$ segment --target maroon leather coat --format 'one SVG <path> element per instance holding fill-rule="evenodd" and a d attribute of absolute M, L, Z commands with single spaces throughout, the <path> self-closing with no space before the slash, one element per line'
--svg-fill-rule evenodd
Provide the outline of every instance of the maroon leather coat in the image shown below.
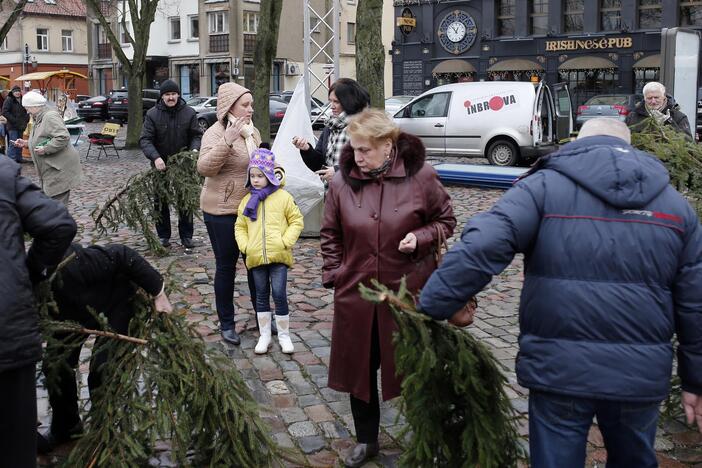
<path fill-rule="evenodd" d="M 420 140 L 412 135 L 402 133 L 398 138 L 393 165 L 381 179 L 372 179 L 357 168 L 350 145 L 345 145 L 340 158 L 340 170 L 331 182 L 327 195 L 321 233 L 321 246 L 323 257 L 323 282 L 326 287 L 334 287 L 334 314 L 328 384 L 330 388 L 348 393 L 367 402 L 370 398 L 369 370 L 373 319 L 377 315 L 381 360 L 383 400 L 392 399 L 400 394 L 401 377 L 395 375 L 394 348 L 391 335 L 398 329 L 387 305 L 378 306 L 361 299 L 358 288 L 359 282 L 368 285 L 373 277 L 391 288 L 397 289 L 401 278 L 406 275 L 408 288 L 415 292 L 421 288 L 436 267 L 434 255 L 437 234 L 436 225 L 441 225 L 447 238 L 452 235 L 456 222 L 448 194 L 440 182 L 434 169 L 425 162 L 425 149 Z M 417 248 L 413 254 L 403 254 L 398 249 L 399 243 L 411 231 L 417 236 Z"/>

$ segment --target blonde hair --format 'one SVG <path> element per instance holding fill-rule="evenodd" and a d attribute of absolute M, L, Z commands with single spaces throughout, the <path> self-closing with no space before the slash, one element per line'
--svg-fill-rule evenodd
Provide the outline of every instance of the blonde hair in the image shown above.
<path fill-rule="evenodd" d="M 347 135 L 350 137 L 355 137 L 369 140 L 372 145 L 376 146 L 384 142 L 384 140 L 389 139 L 395 144 L 401 131 L 397 126 L 387 115 L 384 111 L 372 108 L 367 108 L 350 118 L 349 123 L 346 128 Z"/>

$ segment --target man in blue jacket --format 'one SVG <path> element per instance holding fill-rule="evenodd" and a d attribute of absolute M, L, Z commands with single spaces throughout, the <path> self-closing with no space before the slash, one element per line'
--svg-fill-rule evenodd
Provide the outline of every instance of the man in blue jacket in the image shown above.
<path fill-rule="evenodd" d="M 532 467 L 584 466 L 588 431 L 595 415 L 608 452 L 608 467 L 657 467 L 654 444 L 660 402 L 668 396 L 673 357 L 672 334 L 678 334 L 678 372 L 682 381 L 684 407 L 689 424 L 695 420 L 702 431 L 702 234 L 697 216 L 685 199 L 670 185 L 667 171 L 659 160 L 630 146 L 630 133 L 624 123 L 606 119 L 592 119 L 583 126 L 578 139 L 543 159 L 487 212 L 468 220 L 461 237 L 423 289 L 418 306 L 435 319 L 459 318 L 456 312 L 510 263 L 517 252 L 525 254 L 525 277 L 519 309 L 520 333 L 516 372 L 519 383 L 529 389 L 530 451 Z"/>

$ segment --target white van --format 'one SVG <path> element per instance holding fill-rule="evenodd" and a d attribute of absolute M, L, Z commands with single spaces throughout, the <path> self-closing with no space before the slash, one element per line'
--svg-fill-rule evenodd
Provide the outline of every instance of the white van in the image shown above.
<path fill-rule="evenodd" d="M 572 106 L 567 86 L 563 82 L 553 86 L 553 90 L 544 83 L 495 81 L 448 84 L 434 88 L 415 98 L 394 115 L 394 120 L 403 131 L 414 134 L 421 138 L 430 154 L 465 155 L 485 156 L 491 164 L 501 166 L 513 166 L 554 150 L 558 142 L 569 137 L 573 129 Z"/>

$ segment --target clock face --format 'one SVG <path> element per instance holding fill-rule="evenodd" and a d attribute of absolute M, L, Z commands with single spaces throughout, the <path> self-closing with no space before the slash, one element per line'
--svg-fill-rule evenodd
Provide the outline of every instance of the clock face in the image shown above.
<path fill-rule="evenodd" d="M 455 43 L 461 41 L 465 37 L 467 30 L 465 24 L 457 21 L 449 24 L 446 32 L 448 39 Z"/>
<path fill-rule="evenodd" d="M 475 22 L 471 15 L 461 10 L 454 10 L 445 16 L 439 24 L 438 31 L 439 42 L 446 51 L 455 54 L 459 54 L 464 52 L 470 48 L 473 44 L 477 35 L 477 27 Z"/>

